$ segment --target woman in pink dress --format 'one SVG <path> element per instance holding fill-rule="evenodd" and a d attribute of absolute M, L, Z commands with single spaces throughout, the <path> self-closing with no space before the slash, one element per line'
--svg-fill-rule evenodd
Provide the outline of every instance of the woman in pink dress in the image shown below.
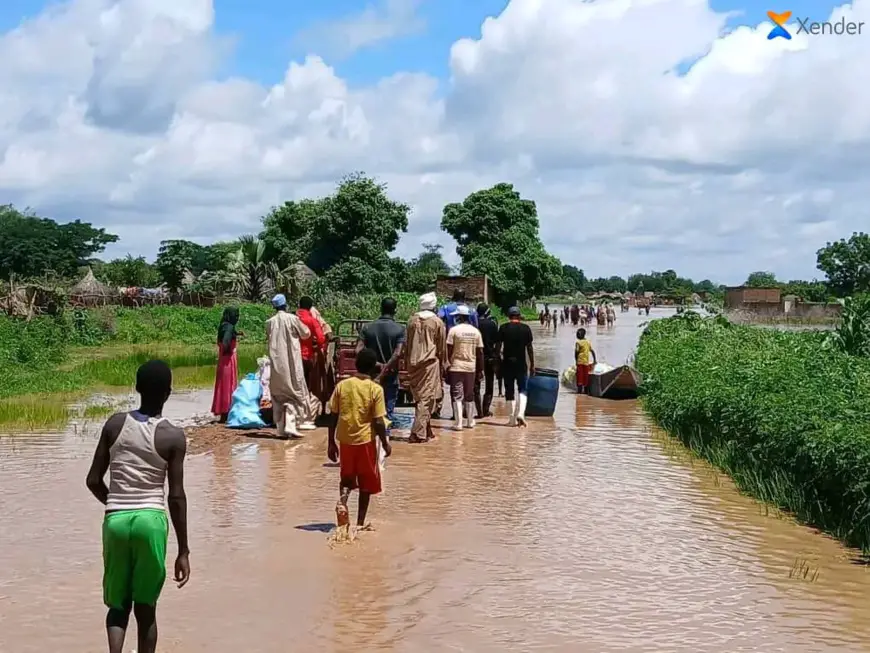
<path fill-rule="evenodd" d="M 219 352 L 213 400 L 211 412 L 219 417 L 221 423 L 226 422 L 231 406 L 233 393 L 238 384 L 237 338 L 243 334 L 235 329 L 239 319 L 239 308 L 229 307 L 224 310 L 219 328 L 217 341 Z"/>

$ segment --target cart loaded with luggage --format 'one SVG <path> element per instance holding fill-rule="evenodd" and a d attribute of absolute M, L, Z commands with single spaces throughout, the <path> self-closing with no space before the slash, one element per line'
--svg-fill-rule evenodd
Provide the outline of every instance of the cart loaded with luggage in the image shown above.
<path fill-rule="evenodd" d="M 372 321 L 363 319 L 341 321 L 334 331 L 334 342 L 335 346 L 333 368 L 336 374 L 336 382 L 352 376 L 356 373 L 355 363 L 356 359 L 356 350 L 360 332 L 364 325 Z M 408 382 L 408 376 L 405 366 L 404 356 L 399 359 L 399 393 L 396 407 L 411 407 L 414 403 Z"/>

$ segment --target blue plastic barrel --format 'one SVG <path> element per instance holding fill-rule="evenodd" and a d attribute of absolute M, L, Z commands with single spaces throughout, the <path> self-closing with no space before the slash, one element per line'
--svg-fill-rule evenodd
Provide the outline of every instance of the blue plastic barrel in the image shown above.
<path fill-rule="evenodd" d="M 552 417 L 555 411 L 560 385 L 560 374 L 558 370 L 535 368 L 535 375 L 528 379 L 528 400 L 526 410 L 526 415 L 532 417 Z"/>

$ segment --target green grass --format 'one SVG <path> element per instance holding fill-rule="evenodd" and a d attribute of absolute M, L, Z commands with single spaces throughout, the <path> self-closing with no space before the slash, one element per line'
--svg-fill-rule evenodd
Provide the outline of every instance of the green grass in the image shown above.
<path fill-rule="evenodd" d="M 740 489 L 866 552 L 870 551 L 870 412 L 867 401 L 870 396 L 870 359 L 846 354 L 830 346 L 830 338 L 819 332 L 791 332 L 731 325 L 723 317 L 703 319 L 692 313 L 651 323 L 641 338 L 635 361 L 645 380 L 642 388 L 644 408 L 666 431 L 731 476 Z"/>

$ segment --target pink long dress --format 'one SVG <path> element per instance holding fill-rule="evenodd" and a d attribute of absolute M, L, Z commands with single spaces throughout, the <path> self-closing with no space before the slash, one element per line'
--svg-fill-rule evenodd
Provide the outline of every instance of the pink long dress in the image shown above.
<path fill-rule="evenodd" d="M 232 395 L 238 384 L 237 342 L 235 338 L 231 341 L 230 353 L 225 353 L 219 341 L 218 346 L 219 354 L 212 407 L 211 412 L 216 415 L 225 415 L 229 413 L 232 401 Z"/>

